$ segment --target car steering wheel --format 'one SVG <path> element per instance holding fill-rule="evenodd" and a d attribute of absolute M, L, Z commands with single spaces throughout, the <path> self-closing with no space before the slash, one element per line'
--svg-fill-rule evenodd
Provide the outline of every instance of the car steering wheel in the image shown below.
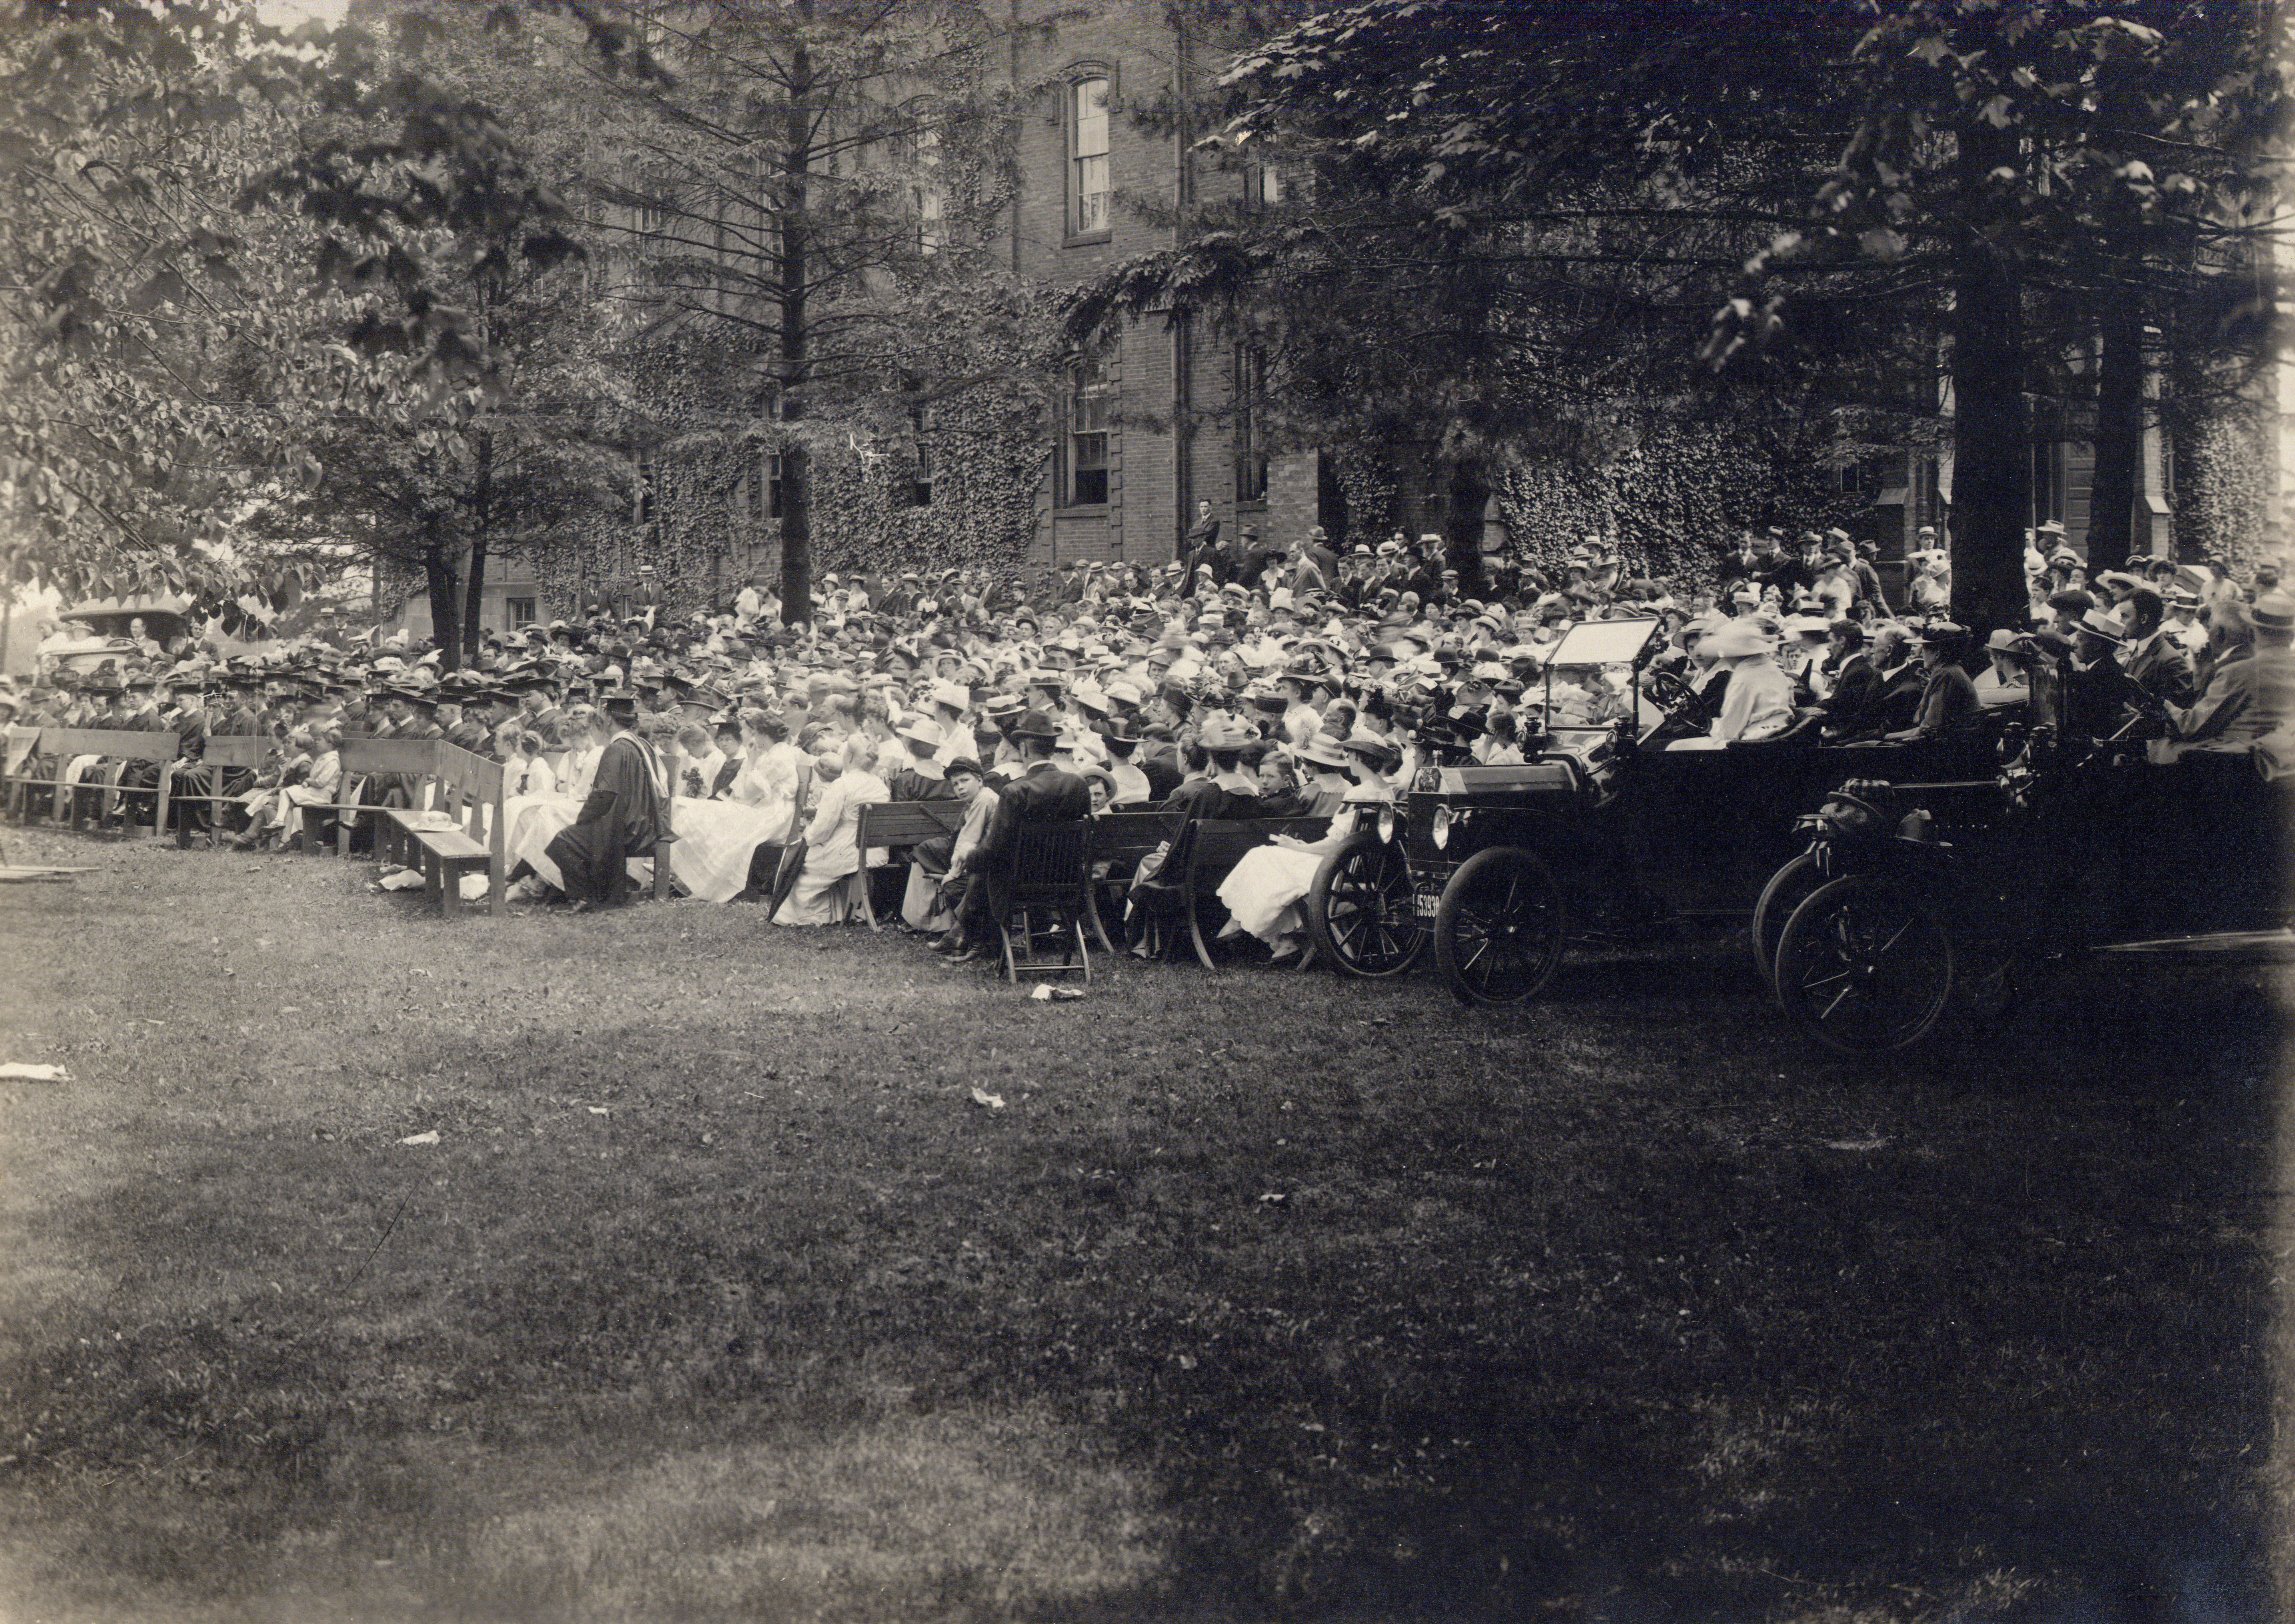
<path fill-rule="evenodd" d="M 1670 716 L 1678 716 L 1695 705 L 1701 697 L 1679 675 L 1669 670 L 1653 670 L 1646 673 L 1646 693 Z"/>

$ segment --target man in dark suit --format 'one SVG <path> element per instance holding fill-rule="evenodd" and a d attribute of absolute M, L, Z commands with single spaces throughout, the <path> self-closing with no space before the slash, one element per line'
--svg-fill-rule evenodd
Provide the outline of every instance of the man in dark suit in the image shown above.
<path fill-rule="evenodd" d="M 1247 589 L 1256 589 L 1267 567 L 1279 557 L 1279 553 L 1263 543 L 1256 526 L 1246 525 L 1239 532 L 1233 571 L 1221 585 L 1238 583 Z"/>
<path fill-rule="evenodd" d="M 962 933 L 950 962 L 966 962 L 987 956 L 987 925 L 1006 916 L 1009 864 L 1023 824 L 1081 820 L 1090 814 L 1090 797 L 1084 779 L 1055 765 L 1052 758 L 1060 735 L 1058 720 L 1047 711 L 1028 711 L 1005 730 L 1019 755 L 1018 774 L 1000 788 L 980 843 L 960 860 L 959 871 L 965 879 L 964 895 L 958 910 Z"/>
<path fill-rule="evenodd" d="M 1201 556 L 1216 549 L 1220 539 L 1221 521 L 1213 514 L 1211 502 L 1206 499 L 1198 502 L 1197 517 L 1184 535 L 1175 557 L 1188 562 L 1191 573 L 1196 564 L 1204 560 Z"/>
<path fill-rule="evenodd" d="M 2127 624 L 2121 657 L 2127 675 L 2155 703 L 2189 706 L 2198 694 L 2189 652 L 2164 630 L 2165 603 L 2158 592 L 2148 587 L 2140 587 L 2128 593 L 2119 610 Z"/>
<path fill-rule="evenodd" d="M 1330 545 L 1328 533 L 1325 527 L 1319 525 L 1309 528 L 1305 542 L 1306 551 L 1313 557 L 1317 567 L 1326 583 L 1335 583 L 1339 577 L 1338 557 Z"/>
<path fill-rule="evenodd" d="M 1826 730 L 1850 730 L 1878 693 L 1880 674 L 1865 651 L 1866 632 L 1862 624 L 1844 618 L 1833 623 L 1828 632 L 1828 651 L 1819 668 L 1830 685 L 1823 704 Z"/>
<path fill-rule="evenodd" d="M 1823 725 L 1827 736 L 1846 737 L 1877 729 L 1876 708 L 1883 685 L 1882 673 L 1865 651 L 1865 628 L 1854 620 L 1835 620 L 1829 632 L 1830 651 L 1825 665 L 1831 674 L 1832 688 L 1822 706 L 1825 719 Z"/>

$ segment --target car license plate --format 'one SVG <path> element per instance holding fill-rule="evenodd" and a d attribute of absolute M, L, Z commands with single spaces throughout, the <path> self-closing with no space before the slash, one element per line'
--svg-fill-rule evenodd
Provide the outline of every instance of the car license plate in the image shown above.
<path fill-rule="evenodd" d="M 1437 913 L 1441 896 L 1439 892 L 1420 891 L 1414 893 L 1414 912 L 1417 917 L 1431 918 Z"/>

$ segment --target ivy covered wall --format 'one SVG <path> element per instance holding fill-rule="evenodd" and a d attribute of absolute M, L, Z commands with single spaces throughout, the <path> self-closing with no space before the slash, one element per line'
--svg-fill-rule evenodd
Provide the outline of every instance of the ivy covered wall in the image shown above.
<path fill-rule="evenodd" d="M 2177 494 L 2173 523 L 2177 557 L 2185 559 L 2210 559 L 2244 578 L 2277 546 L 2268 526 L 2277 474 L 2275 413 L 2262 403 L 2234 399 L 2185 428 L 2177 437 Z"/>
<path fill-rule="evenodd" d="M 1629 573 L 1665 580 L 1681 592 L 1713 586 L 1743 528 L 1779 526 L 1790 534 L 1839 526 L 1863 541 L 1898 523 L 1896 510 L 1874 510 L 1871 494 L 1838 493 L 1825 461 L 1831 431 L 1822 420 L 1756 425 L 1650 421 L 1621 431 L 1599 461 L 1552 455 L 1515 461 L 1490 479 L 1516 558 L 1558 575 L 1580 538 L 1597 531 L 1618 543 Z M 1329 454 L 1331 476 L 1347 509 L 1349 541 L 1376 542 L 1407 523 L 1406 475 L 1371 447 L 1353 446 Z"/>
<path fill-rule="evenodd" d="M 799 433 L 809 451 L 814 581 L 827 574 L 979 567 L 1000 575 L 1017 572 L 1029 541 L 1037 492 L 1050 453 L 1041 421 L 1041 388 L 1018 357 L 1001 375 L 934 402 L 918 416 L 811 420 L 787 425 L 712 410 L 707 399 L 723 389 L 723 366 L 663 355 L 644 369 L 640 391 L 654 418 L 657 438 L 644 457 L 652 501 L 643 516 L 637 491 L 623 514 L 601 514 L 576 545 L 540 561 L 543 594 L 553 604 L 572 604 L 584 585 L 624 590 L 641 564 L 654 567 L 670 613 L 682 616 L 728 604 L 749 578 L 773 584 L 780 572 L 780 526 L 772 513 L 771 457 Z"/>

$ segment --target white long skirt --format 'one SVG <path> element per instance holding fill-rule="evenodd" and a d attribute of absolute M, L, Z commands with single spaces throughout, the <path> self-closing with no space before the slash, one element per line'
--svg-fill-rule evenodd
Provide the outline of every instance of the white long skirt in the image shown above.
<path fill-rule="evenodd" d="M 1281 937 L 1304 928 L 1300 904 L 1309 892 L 1322 859 L 1322 853 L 1266 845 L 1249 850 L 1218 887 L 1217 894 L 1240 928 L 1272 945 Z"/>

